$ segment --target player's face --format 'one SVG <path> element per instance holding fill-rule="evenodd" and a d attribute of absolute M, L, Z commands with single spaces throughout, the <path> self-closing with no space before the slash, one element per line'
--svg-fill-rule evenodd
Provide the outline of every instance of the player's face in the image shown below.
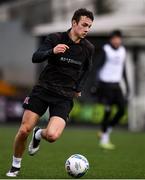
<path fill-rule="evenodd" d="M 78 37 L 79 38 L 84 38 L 86 36 L 90 29 L 92 25 L 93 21 L 89 18 L 86 16 L 81 16 L 79 22 L 73 21 L 72 26 L 73 29 L 75 33 Z"/>
<path fill-rule="evenodd" d="M 122 38 L 120 37 L 115 36 L 110 39 L 112 40 L 110 40 L 112 45 L 116 48 L 118 48 L 122 43 Z"/>

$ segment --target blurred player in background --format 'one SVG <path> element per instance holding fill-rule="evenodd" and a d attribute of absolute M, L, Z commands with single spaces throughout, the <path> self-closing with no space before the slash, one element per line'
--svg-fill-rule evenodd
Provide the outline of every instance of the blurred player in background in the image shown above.
<path fill-rule="evenodd" d="M 32 61 L 34 63 L 39 63 L 47 61 L 47 65 L 41 73 L 37 85 L 33 89 L 30 94 L 25 100 L 23 106 L 25 110 L 23 116 L 22 122 L 14 141 L 14 152 L 13 157 L 12 166 L 10 170 L 6 175 L 10 177 L 16 177 L 20 170 L 22 157 L 25 149 L 27 138 L 30 133 L 33 129 L 32 139 L 29 145 L 28 151 L 30 155 L 34 155 L 38 151 L 41 139 L 45 139 L 49 142 L 53 142 L 57 140 L 61 135 L 66 125 L 68 118 L 70 112 L 73 106 L 73 98 L 76 97 L 81 96 L 81 92 L 89 72 L 91 66 L 94 47 L 89 41 L 85 39 L 85 38 L 91 27 L 94 19 L 92 12 L 85 9 L 78 9 L 74 14 L 72 18 L 72 28 L 65 32 L 53 33 L 47 36 L 45 41 L 39 49 L 33 54 Z M 45 113 L 49 106 L 50 117 L 48 125 L 45 129 L 40 129 L 39 127 L 35 127 L 38 122 L 40 117 Z"/>
<path fill-rule="evenodd" d="M 124 114 L 126 106 L 126 98 L 128 97 L 129 93 L 129 89 L 125 66 L 126 56 L 126 50 L 124 46 L 122 44 L 122 35 L 121 31 L 117 30 L 116 30 L 111 33 L 109 43 L 104 45 L 102 50 L 101 57 L 98 64 L 97 71 L 97 92 L 96 90 L 97 101 L 103 104 L 104 104 L 105 110 L 104 117 L 102 121 L 101 128 L 101 133 L 99 133 L 100 139 L 100 146 L 105 149 L 114 149 L 115 145 L 111 143 L 110 138 L 110 134 L 113 128 Z M 124 96 L 120 86 L 121 79 L 124 78 L 126 86 L 126 96 L 125 94 Z M 116 105 L 117 107 L 117 112 L 113 118 L 111 115 L 111 109 L 112 105 Z"/>

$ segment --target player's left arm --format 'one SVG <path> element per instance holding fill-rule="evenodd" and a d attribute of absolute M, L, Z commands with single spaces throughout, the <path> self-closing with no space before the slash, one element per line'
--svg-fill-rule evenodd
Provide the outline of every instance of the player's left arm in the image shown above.
<path fill-rule="evenodd" d="M 77 97 L 80 96 L 81 96 L 81 92 L 83 88 L 88 77 L 90 71 L 92 67 L 92 61 L 94 53 L 94 47 L 91 47 L 90 51 L 89 52 L 88 56 L 85 62 L 84 63 L 83 68 L 82 66 L 82 70 L 79 80 L 77 82 L 74 90 L 75 90 Z"/>

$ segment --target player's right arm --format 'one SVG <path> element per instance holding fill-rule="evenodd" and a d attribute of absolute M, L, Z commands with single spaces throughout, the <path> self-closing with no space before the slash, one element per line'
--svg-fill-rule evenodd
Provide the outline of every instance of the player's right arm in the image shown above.
<path fill-rule="evenodd" d="M 32 58 L 32 62 L 35 63 L 40 63 L 48 59 L 53 56 L 53 43 L 58 40 L 56 39 L 55 35 L 48 35 L 45 40 L 44 42 L 33 55 Z"/>
<path fill-rule="evenodd" d="M 32 58 L 32 62 L 35 63 L 40 63 L 51 58 L 56 54 L 63 53 L 69 48 L 67 45 L 63 44 L 59 44 L 60 41 L 57 35 L 53 34 L 51 34 L 48 36 L 47 37 L 44 42 L 37 51 L 33 54 Z"/>

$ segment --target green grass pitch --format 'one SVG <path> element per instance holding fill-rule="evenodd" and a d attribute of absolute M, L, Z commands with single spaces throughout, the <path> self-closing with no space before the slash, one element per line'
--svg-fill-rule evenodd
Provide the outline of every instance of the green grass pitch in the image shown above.
<path fill-rule="evenodd" d="M 21 179 L 59 179 L 63 178 L 64 179 L 70 178 L 65 171 L 64 166 L 66 159 L 71 155 L 77 153 L 84 155 L 89 160 L 90 166 L 88 173 L 84 176 L 82 178 L 88 179 L 115 178 L 119 179 L 120 178 L 134 179 L 145 178 L 145 133 L 131 133 L 127 131 L 116 130 L 112 135 L 112 141 L 116 144 L 117 148 L 112 151 L 104 151 L 98 147 L 98 140 L 96 134 L 96 130 L 87 128 L 66 128 L 61 138 L 57 142 L 50 144 L 44 141 L 41 142 L 41 148 L 37 155 L 30 157 L 26 150 L 23 159 L 21 171 L 18 178 Z M 1 126 L 0 129 L 0 178 L 2 179 L 7 178 L 5 174 L 11 165 L 12 151 L 12 146 L 14 137 L 17 131 L 17 127 L 11 127 Z"/>

